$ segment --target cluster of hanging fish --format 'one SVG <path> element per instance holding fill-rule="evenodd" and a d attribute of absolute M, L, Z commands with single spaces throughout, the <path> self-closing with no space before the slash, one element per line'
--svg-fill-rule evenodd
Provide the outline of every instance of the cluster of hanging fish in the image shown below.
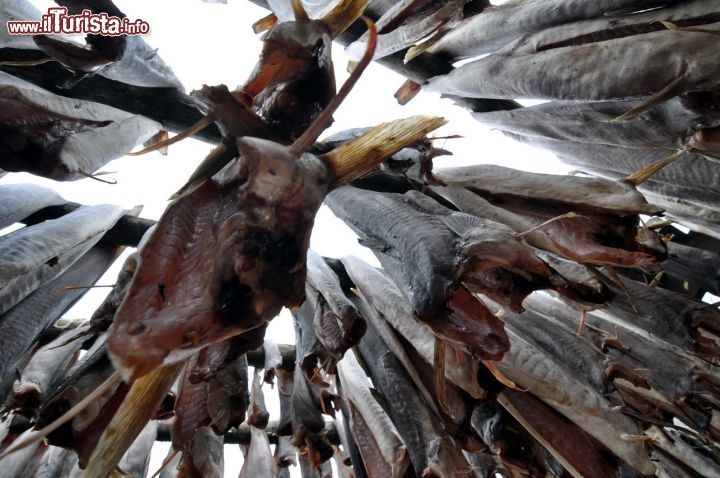
<path fill-rule="evenodd" d="M 715 237 L 720 238 L 717 179 L 720 174 L 718 139 L 718 87 L 720 83 L 717 38 L 720 33 L 720 10 L 713 0 L 605 0 L 596 2 L 539 0 L 527 2 L 509 2 L 468 18 L 430 46 L 431 51 L 453 62 L 475 58 L 446 75 L 434 78 L 424 88 L 444 94 L 476 98 L 545 100 L 543 104 L 503 111 L 474 113 L 475 120 L 503 131 L 513 139 L 552 151 L 564 162 L 586 173 L 619 180 L 646 167 L 673 162 L 652 174 L 633 178 L 648 200 L 664 209 L 668 217 Z"/>
<path fill-rule="evenodd" d="M 718 245 L 712 237 L 692 232 L 693 244 L 675 243 L 659 214 L 717 238 L 717 164 L 712 162 L 717 112 L 713 22 L 720 19 L 714 2 L 534 0 L 493 7 L 487 1 L 407 1 L 340 2 L 327 14 L 270 1 L 275 13 L 256 25 L 268 31 L 258 66 L 238 92 L 219 85 L 185 95 L 171 72 L 142 40 L 88 38 L 83 51 L 54 38 L 1 37 L 0 62 L 0 168 L 67 180 L 82 178 L 151 137 L 152 150 L 172 144 L 155 138 L 177 125 L 131 101 L 123 103 L 92 92 L 107 74 L 118 91 L 153 92 L 171 110 L 187 106 L 195 123 L 185 135 L 201 134 L 217 143 L 156 224 L 116 207 L 73 205 L 49 190 L 28 185 L 0 186 L 0 228 L 22 223 L 24 227 L 0 237 L 0 468 L 5 476 L 149 476 L 148 456 L 158 438 L 173 443 L 160 477 L 223 476 L 224 443 L 240 443 L 245 459 L 240 476 L 287 476 L 295 464 L 306 477 L 344 477 L 720 476 L 720 311 L 694 297 L 705 292 L 720 294 L 720 256 L 692 245 Z M 422 87 L 483 100 L 477 118 L 528 142 L 551 146 L 563 159 L 606 177 L 540 175 L 486 165 L 432 171 L 432 159 L 445 153 L 425 137 L 443 120 L 419 116 L 316 141 L 351 84 L 335 92 L 329 44 L 364 12 L 377 23 L 347 49 L 360 63 L 405 51 L 405 60 L 446 61 L 449 72 Z M 307 250 L 315 213 L 323 201 L 356 232 L 382 265 L 381 270 L 352 257 L 327 259 Z M 111 292 L 88 322 L 66 324 L 61 316 L 118 256 L 125 245 L 139 247 L 127 258 Z M 266 325 L 284 306 L 292 308 L 297 339 L 293 350 L 264 339 Z M 1 1 L 0 20 L 31 19 L 38 15 L 24 1 Z M 123 15 L 109 0 L 64 1 L 64 7 Z M 48 65 L 59 66 L 67 90 L 47 87 Z M 270 386 L 279 396 L 280 417 L 271 417 L 263 399 Z M 522 108 L 514 99 L 553 99 L 538 107 Z M 687 288 L 665 289 L 667 276 L 678 278 Z M 450 62 L 486 54 L 454 70 Z"/>

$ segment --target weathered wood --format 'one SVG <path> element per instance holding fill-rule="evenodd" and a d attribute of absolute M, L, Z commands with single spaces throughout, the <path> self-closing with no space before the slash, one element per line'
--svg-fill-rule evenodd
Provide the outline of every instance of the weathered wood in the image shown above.
<path fill-rule="evenodd" d="M 242 444 L 246 445 L 250 443 L 250 427 L 244 423 L 237 429 L 233 429 L 224 435 L 224 444 Z M 171 441 L 170 431 L 172 426 L 167 422 L 160 422 L 157 435 L 157 441 L 166 442 Z M 334 423 L 326 422 L 325 427 L 326 436 L 330 443 L 334 445 L 340 444 L 339 436 Z M 278 437 L 275 433 L 278 423 L 272 420 L 268 425 L 265 431 L 271 444 L 276 445 L 278 442 Z"/>
<path fill-rule="evenodd" d="M 136 247 L 146 231 L 155 224 L 154 220 L 136 217 L 129 215 L 124 215 L 118 221 L 103 237 L 101 241 L 119 245 Z M 70 213 L 82 206 L 80 204 L 71 202 L 63 205 L 46 207 L 27 217 L 19 221 L 29 226 L 40 223 L 46 220 L 56 219 Z"/>

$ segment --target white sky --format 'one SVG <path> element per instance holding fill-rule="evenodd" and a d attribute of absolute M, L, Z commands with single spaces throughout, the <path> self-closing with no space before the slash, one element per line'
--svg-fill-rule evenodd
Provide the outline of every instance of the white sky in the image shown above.
<path fill-rule="evenodd" d="M 177 0 L 170 2 L 130 0 L 115 0 L 116 5 L 132 20 L 140 18 L 151 25 L 151 33 L 143 37 L 174 70 L 189 92 L 206 84 L 227 84 L 231 89 L 244 83 L 257 60 L 261 47 L 259 37 L 252 32 L 251 24 L 268 13 L 245 0 L 228 0 L 228 5 L 204 3 L 199 0 Z M 436 161 L 436 167 L 481 163 L 493 163 L 536 172 L 566 173 L 569 168 L 559 163 L 552 155 L 514 142 L 472 120 L 468 113 L 435 95 L 422 93 L 407 106 L 397 106 L 393 94 L 405 79 L 380 66 L 371 65 L 335 116 L 335 122 L 328 132 L 371 125 L 416 114 L 433 114 L 446 117 L 451 123 L 437 132 L 437 136 L 460 135 L 464 138 L 443 142 L 438 145 L 454 152 L 454 156 Z M 0 183 L 35 182 L 56 190 L 68 200 L 86 204 L 113 203 L 129 207 L 144 204 L 143 217 L 158 219 L 167 204 L 167 198 L 183 184 L 199 162 L 211 149 L 211 145 L 194 140 L 186 140 L 172 147 L 168 156 L 153 153 L 139 157 L 126 157 L 113 161 L 101 170 L 113 172 L 107 176 L 117 181 L 115 186 L 88 179 L 61 183 L 25 174 L 10 174 L 0 179 Z M 375 263 L 372 253 L 358 246 L 353 233 L 324 207 L 318 215 L 311 243 L 313 249 L 323 255 L 337 257 L 351 253 Z M 88 293 L 85 299 L 68 313 L 69 317 L 88 318 L 109 289 L 98 289 Z M 288 313 L 272 322 L 268 336 L 281 343 L 293 343 L 294 337 Z M 341 48 L 334 47 L 334 57 L 338 87 L 346 80 L 346 60 Z M 226 476 L 238 476 L 240 461 L 226 462 Z M 117 275 L 119 263 L 98 283 L 112 285 Z M 42 11 L 55 4 L 44 0 L 33 1 Z M 156 470 L 164 452 L 154 453 L 152 470 Z M 270 400 L 275 394 L 266 392 L 269 409 L 278 410 Z M 235 447 L 233 455 L 240 455 Z"/>

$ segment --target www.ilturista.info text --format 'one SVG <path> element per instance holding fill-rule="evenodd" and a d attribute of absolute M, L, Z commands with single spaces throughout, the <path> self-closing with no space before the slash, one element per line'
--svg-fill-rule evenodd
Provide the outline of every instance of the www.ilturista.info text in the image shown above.
<path fill-rule="evenodd" d="M 68 15 L 65 7 L 48 8 L 48 13 L 42 16 L 41 21 L 7 21 L 8 33 L 15 35 L 60 34 L 90 34 L 111 36 L 126 35 L 141 35 L 149 33 L 150 27 L 148 23 L 140 19 L 131 21 L 127 18 L 122 18 L 110 16 L 106 13 L 93 14 L 90 10 L 85 9 L 79 15 Z"/>

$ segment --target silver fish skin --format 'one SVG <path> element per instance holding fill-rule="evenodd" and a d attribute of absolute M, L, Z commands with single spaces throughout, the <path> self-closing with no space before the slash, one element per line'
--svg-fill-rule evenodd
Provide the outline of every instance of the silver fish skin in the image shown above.
<path fill-rule="evenodd" d="M 17 184 L 8 184 L 0 186 L 0 229 L 13 225 L 37 211 L 48 206 L 59 205 L 68 202 L 56 192 L 50 189 L 30 183 L 19 183 Z"/>

